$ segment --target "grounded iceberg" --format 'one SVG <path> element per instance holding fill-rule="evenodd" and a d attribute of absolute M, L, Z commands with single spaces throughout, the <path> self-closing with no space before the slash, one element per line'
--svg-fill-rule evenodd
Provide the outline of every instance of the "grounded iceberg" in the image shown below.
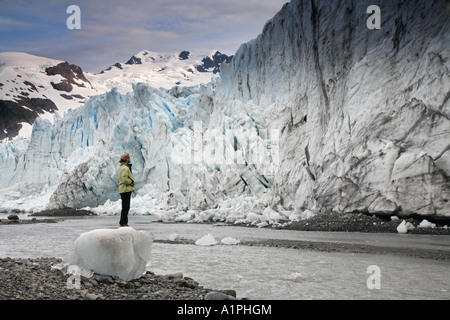
<path fill-rule="evenodd" d="M 146 273 L 146 266 L 150 262 L 151 248 L 154 239 L 153 235 L 145 231 L 137 231 L 129 226 L 117 229 L 99 229 L 81 234 L 75 242 L 75 247 L 73 252 L 69 259 L 69 264 L 78 266 L 85 273 L 93 272 L 99 274 L 117 277 L 124 281 L 128 281 L 139 278 Z"/>

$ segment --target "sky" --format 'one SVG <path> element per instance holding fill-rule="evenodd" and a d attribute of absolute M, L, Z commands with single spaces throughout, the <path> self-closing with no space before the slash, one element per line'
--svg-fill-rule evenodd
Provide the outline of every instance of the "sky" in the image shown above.
<path fill-rule="evenodd" d="M 117 62 L 126 62 L 133 55 L 143 50 L 148 50 L 161 53 L 178 53 L 185 50 L 193 52 L 207 52 L 216 50 L 232 56 L 241 45 L 257 37 L 261 32 L 266 22 L 274 16 L 288 0 L 117 0 L 0 0 L 0 52 L 11 51 L 18 51 L 64 61 L 81 66 L 83 71 L 98 72 Z M 76 5 L 80 9 L 79 20 L 74 20 L 76 12 L 67 10 L 70 5 Z M 70 26 L 79 21 L 80 29 L 69 29 L 67 25 L 68 19 Z"/>

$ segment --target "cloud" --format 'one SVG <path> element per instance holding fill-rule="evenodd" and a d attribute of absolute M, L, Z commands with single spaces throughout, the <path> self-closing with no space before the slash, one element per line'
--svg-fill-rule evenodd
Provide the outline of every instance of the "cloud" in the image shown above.
<path fill-rule="evenodd" d="M 29 23 L 23 22 L 24 21 L 19 21 L 9 18 L 0 16 L 0 30 L 9 30 L 17 28 L 29 27 L 33 26 Z"/>
<path fill-rule="evenodd" d="M 34 38 L 27 34 L 22 37 L 27 40 L 20 41 L 22 35 L 18 34 L 13 41 L 19 50 L 80 64 L 86 70 L 99 71 L 116 62 L 122 62 L 141 50 L 147 49 L 158 52 L 199 51 L 216 49 L 232 55 L 241 44 L 255 38 L 261 31 L 266 21 L 275 15 L 286 1 L 280 0 L 154 0 L 147 1 L 137 0 L 110 0 L 106 1 L 78 0 L 47 0 L 23 3 L 24 0 L 1 0 L 0 9 L 18 17 L 13 20 L 0 20 L 0 26 L 23 23 L 27 24 L 39 23 L 41 35 L 34 37 L 40 41 L 29 41 Z M 66 8 L 73 3 L 81 8 L 81 30 L 67 30 L 65 22 L 70 15 L 66 13 Z M 10 48 L 10 44 L 3 43 L 0 36 L 0 47 Z M 38 34 L 40 30 L 32 30 Z M 45 31 L 43 38 L 41 32 Z"/>

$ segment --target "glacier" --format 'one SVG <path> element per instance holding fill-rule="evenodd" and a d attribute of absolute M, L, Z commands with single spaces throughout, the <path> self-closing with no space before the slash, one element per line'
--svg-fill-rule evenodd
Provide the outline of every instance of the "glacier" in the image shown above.
<path fill-rule="evenodd" d="M 338 214 L 360 212 L 379 215 L 404 217 L 421 216 L 429 220 L 450 219 L 450 19 L 447 1 L 381 1 L 382 25 L 380 30 L 369 30 L 366 25 L 368 1 L 319 1 L 291 0 L 266 25 L 258 37 L 241 46 L 230 63 L 221 65 L 220 77 L 207 84 L 193 87 L 155 88 L 143 83 L 133 85 L 132 91 L 125 93 L 115 90 L 90 98 L 83 106 L 51 121 L 40 119 L 36 120 L 30 141 L 17 140 L 0 144 L 0 165 L 2 169 L 0 210 L 38 211 L 47 208 L 90 208 L 98 214 L 117 214 L 120 210 L 116 178 L 119 156 L 125 152 L 131 154 L 137 191 L 131 202 L 134 214 L 151 214 L 164 221 L 205 221 L 250 222 L 261 226 L 332 211 Z"/>

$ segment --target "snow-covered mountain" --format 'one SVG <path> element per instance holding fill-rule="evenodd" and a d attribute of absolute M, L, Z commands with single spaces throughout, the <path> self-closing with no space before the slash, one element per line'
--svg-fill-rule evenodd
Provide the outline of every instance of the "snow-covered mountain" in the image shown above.
<path fill-rule="evenodd" d="M 156 88 L 143 83 L 133 85 L 133 91 L 125 94 L 115 90 L 88 100 L 83 107 L 70 112 L 53 124 L 40 120 L 36 121 L 28 148 L 16 143 L 0 144 L 0 165 L 5 173 L 0 181 L 0 187 L 6 188 L 0 207 L 38 210 L 44 207 L 95 207 L 97 212 L 112 213 L 119 211 L 116 176 L 119 156 L 126 151 L 132 155 L 134 173 L 137 179 L 137 194 L 133 199 L 133 212 L 154 215 L 164 219 L 204 221 L 215 219 L 264 223 L 287 219 L 295 219 L 322 212 L 341 214 L 356 212 L 382 215 L 423 216 L 429 219 L 449 219 L 450 215 L 450 14 L 446 1 L 381 1 L 383 23 L 380 30 L 368 30 L 366 23 L 370 0 L 324 1 L 291 0 L 274 18 L 267 22 L 260 36 L 241 46 L 230 63 L 222 66 L 219 78 L 206 85 L 170 89 Z"/>
<path fill-rule="evenodd" d="M 193 54 L 187 51 L 176 54 L 161 54 L 145 50 L 133 56 L 125 63 L 117 63 L 98 74 L 83 72 L 79 66 L 60 61 L 18 52 L 4 52 L 0 54 L 0 141 L 6 138 L 11 139 L 19 135 L 28 138 L 31 134 L 32 125 L 37 117 L 53 121 L 56 112 L 59 116 L 63 116 L 68 110 L 80 107 L 89 97 L 105 93 L 113 88 L 123 93 L 132 91 L 132 85 L 139 82 L 146 83 L 151 86 L 169 89 L 175 86 L 193 86 L 209 82 L 218 75 L 221 64 L 229 62 L 232 58 L 217 51 L 207 53 Z"/>
<path fill-rule="evenodd" d="M 183 51 L 178 54 L 163 54 L 144 50 L 133 56 L 126 63 L 117 63 L 98 74 L 87 76 L 97 85 L 95 86 L 106 91 L 115 88 L 120 92 L 125 93 L 132 90 L 132 84 L 140 82 L 145 83 L 153 87 L 169 89 L 176 86 L 194 86 L 210 82 L 214 78 L 219 76 L 220 68 L 221 64 L 230 62 L 232 57 L 228 56 L 217 51 L 206 53 L 192 53 L 188 51 Z"/>
<path fill-rule="evenodd" d="M 0 140 L 7 138 L 13 138 L 19 134 L 28 137 L 31 133 L 31 127 L 37 117 L 52 120 L 56 111 L 62 116 L 65 111 L 81 106 L 88 97 L 99 94 L 85 77 L 80 67 L 61 61 L 40 57 L 18 52 L 1 52 L 0 57 Z"/>

